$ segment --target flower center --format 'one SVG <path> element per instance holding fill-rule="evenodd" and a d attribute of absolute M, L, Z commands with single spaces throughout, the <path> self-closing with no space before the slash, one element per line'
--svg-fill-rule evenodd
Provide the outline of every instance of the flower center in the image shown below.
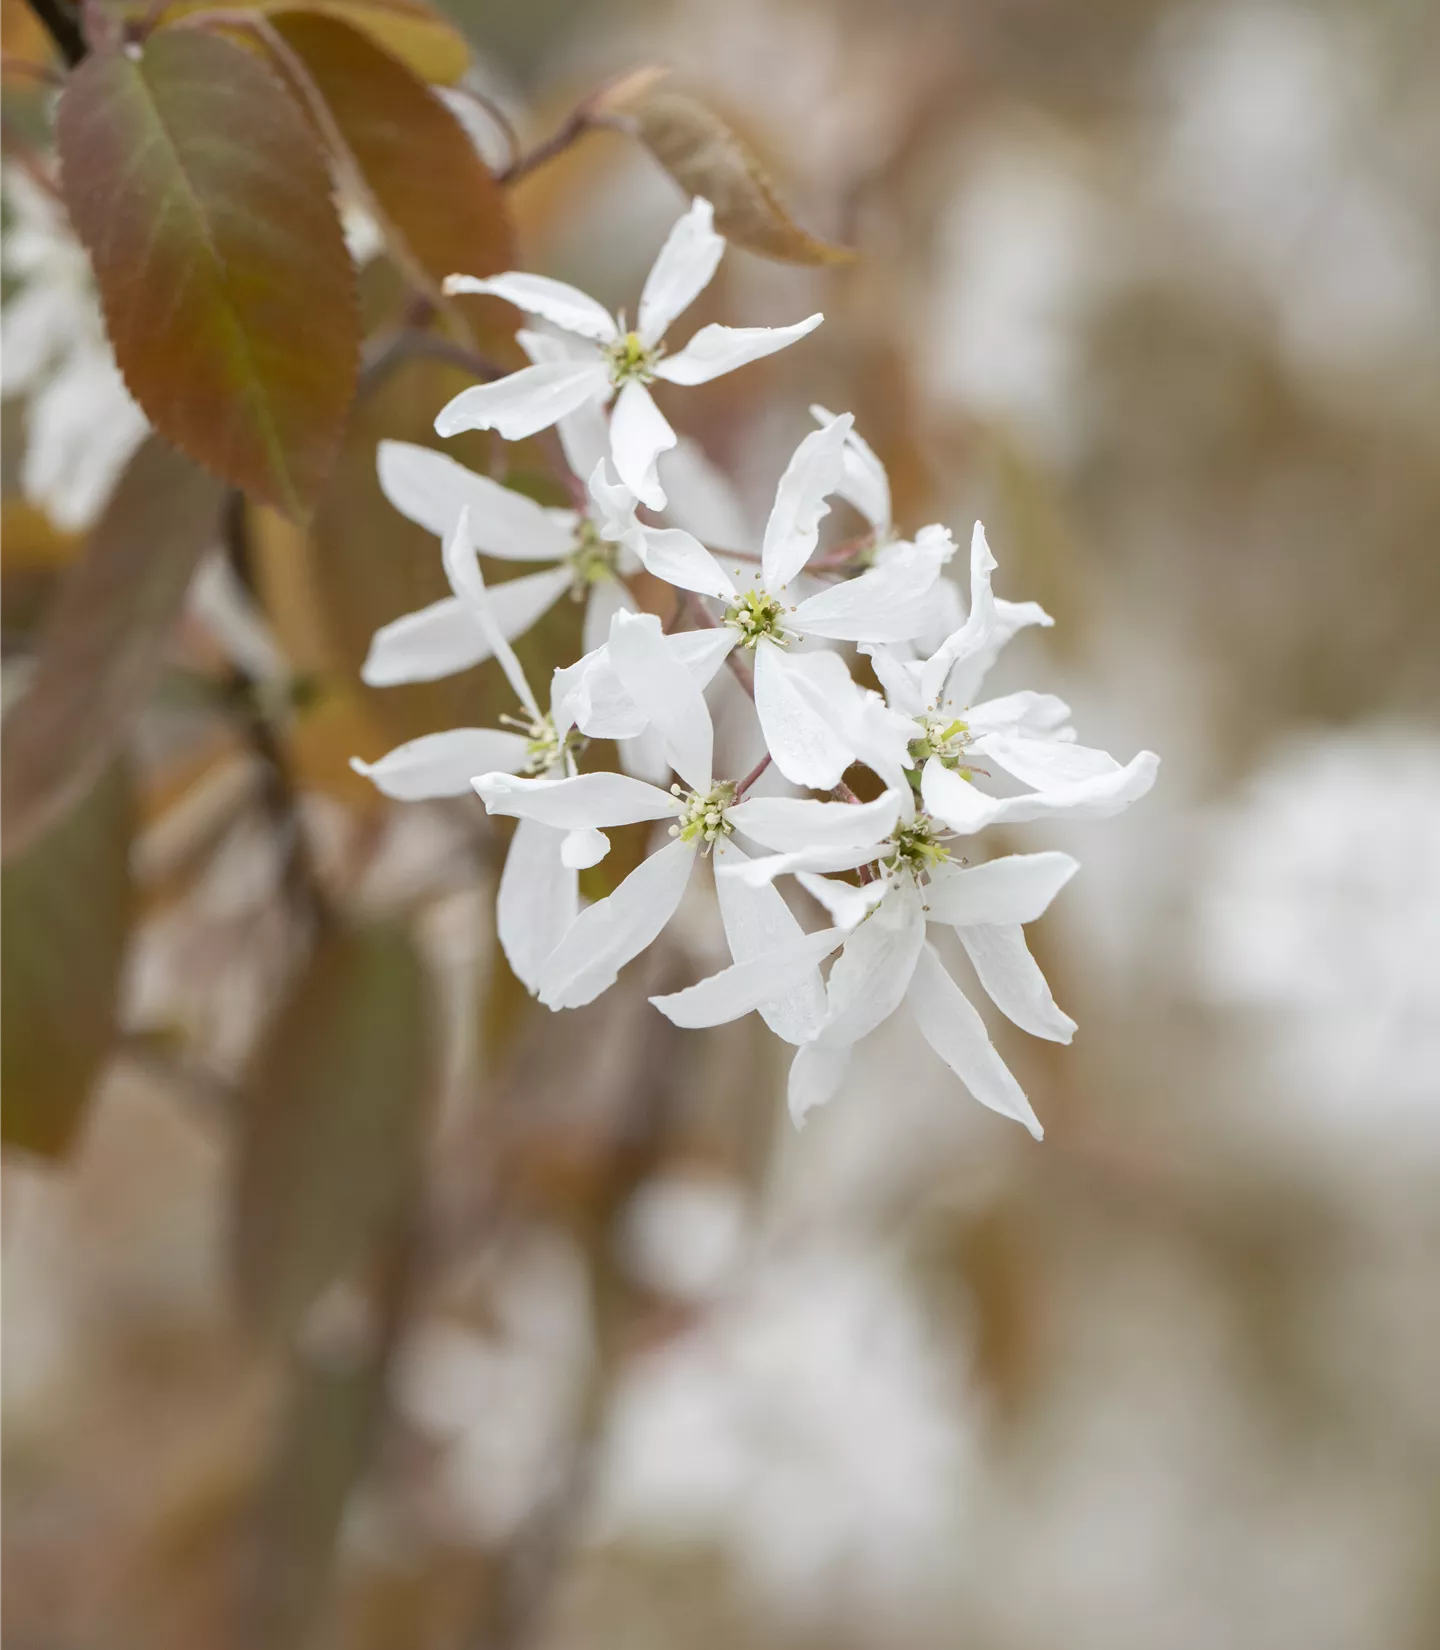
<path fill-rule="evenodd" d="M 931 816 L 920 814 L 911 822 L 900 827 L 881 854 L 881 865 L 891 874 L 907 872 L 918 881 L 930 870 L 952 858 L 950 852 L 941 839 L 943 834 Z"/>
<path fill-rule="evenodd" d="M 753 650 L 761 639 L 767 637 L 783 647 L 792 639 L 783 624 L 784 608 L 776 598 L 763 590 L 752 589 L 739 598 L 725 611 L 723 623 L 738 631 L 741 646 Z"/>
<path fill-rule="evenodd" d="M 567 755 L 577 755 L 588 742 L 576 727 L 569 728 L 564 737 L 560 737 L 550 716 L 544 715 L 537 718 L 527 715 L 516 716 L 503 714 L 499 718 L 500 722 L 516 729 L 526 736 L 527 742 L 525 763 L 519 771 L 524 777 L 538 777 L 562 766 Z"/>
<path fill-rule="evenodd" d="M 627 382 L 634 381 L 644 384 L 652 382 L 655 376 L 655 367 L 664 352 L 661 346 L 647 347 L 636 332 L 630 331 L 606 347 L 603 352 L 609 368 L 612 382 L 617 388 Z"/>
<path fill-rule="evenodd" d="M 959 770 L 968 778 L 968 771 L 961 766 L 963 754 L 971 741 L 970 725 L 962 719 L 929 713 L 915 719 L 922 732 L 908 744 L 909 753 L 916 768 L 932 757 L 937 759 L 947 768 Z"/>
<path fill-rule="evenodd" d="M 620 545 L 604 538 L 590 518 L 582 518 L 576 532 L 574 547 L 565 560 L 571 575 L 571 595 L 578 599 L 584 596 L 594 584 L 616 576 Z"/>
<path fill-rule="evenodd" d="M 669 834 L 686 842 L 702 842 L 706 850 L 717 841 L 733 834 L 734 827 L 727 820 L 726 811 L 735 801 L 734 783 L 726 782 L 715 786 L 705 794 L 697 791 L 684 792 L 678 784 L 671 785 L 671 793 L 683 799 L 684 807 L 675 824 L 670 827 Z"/>

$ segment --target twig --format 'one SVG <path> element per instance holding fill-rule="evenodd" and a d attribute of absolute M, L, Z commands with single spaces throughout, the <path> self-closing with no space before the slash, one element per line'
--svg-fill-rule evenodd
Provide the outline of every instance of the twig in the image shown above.
<path fill-rule="evenodd" d="M 735 789 L 735 800 L 740 800 L 768 768 L 772 759 L 768 750 L 756 765 L 737 785 Z"/>
<path fill-rule="evenodd" d="M 452 88 L 452 93 L 475 103 L 492 119 L 501 132 L 507 147 L 506 167 L 496 174 L 503 179 L 503 172 L 513 165 L 522 152 L 522 147 L 517 130 L 510 118 L 496 101 L 473 87 L 459 86 Z"/>
<path fill-rule="evenodd" d="M 67 65 L 73 68 L 88 55 L 88 45 L 76 11 L 66 0 L 29 0 L 30 9 L 47 31 Z"/>
<path fill-rule="evenodd" d="M 257 681 L 237 665 L 230 676 L 232 699 L 240 706 L 248 742 L 261 763 L 264 777 L 260 799 L 275 828 L 283 863 L 282 884 L 293 908 L 315 935 L 333 924 L 334 915 L 301 822 L 299 799 L 280 742 L 261 705 Z M 223 520 L 225 553 L 243 586 L 252 593 L 255 589 L 244 494 L 234 489 L 227 495 Z"/>
<path fill-rule="evenodd" d="M 595 122 L 595 116 L 587 101 L 577 107 L 551 137 L 527 152 L 517 154 L 505 168 L 497 174 L 498 182 L 509 187 L 573 145 Z"/>

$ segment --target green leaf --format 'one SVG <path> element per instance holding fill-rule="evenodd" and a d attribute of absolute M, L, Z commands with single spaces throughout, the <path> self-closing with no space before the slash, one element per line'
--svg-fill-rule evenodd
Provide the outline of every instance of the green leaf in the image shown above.
<path fill-rule="evenodd" d="M 402 927 L 381 924 L 326 935 L 257 1055 L 245 1086 L 235 1208 L 235 1272 L 242 1306 L 257 1328 L 286 1336 L 325 1288 L 346 1274 L 397 1217 L 416 1174 L 432 1079 L 431 1028 L 423 966 Z"/>
<path fill-rule="evenodd" d="M 5 1033 L 0 1048 L 0 1090 L 3 1094 L 4 1143 L 47 1157 L 61 1156 L 73 1137 L 85 1102 L 113 1037 L 120 969 L 131 918 L 132 890 L 128 859 L 131 825 L 129 790 L 120 771 L 112 768 L 69 814 L 25 852 L 8 861 L 0 877 L 3 926 L 0 930 L 0 1011 Z"/>
<path fill-rule="evenodd" d="M 198 558 L 215 540 L 223 494 L 222 485 L 153 436 L 133 457 L 79 563 L 68 574 L 45 629 L 35 674 L 28 690 L 5 720 L 3 747 L 3 827 L 5 856 L 20 852 L 85 794 L 114 756 L 144 704 L 160 668 L 163 643 L 177 617 Z"/>
<path fill-rule="evenodd" d="M 178 28 L 156 34 L 136 53 L 92 53 L 66 81 L 55 127 L 67 209 L 93 263 L 111 341 L 129 388 L 158 430 L 182 450 L 233 484 L 299 519 L 307 513 L 332 464 L 356 381 L 359 333 L 353 269 L 342 236 L 324 157 L 303 114 L 267 66 L 241 47 L 196 28 Z"/>
<path fill-rule="evenodd" d="M 715 227 L 730 241 L 775 260 L 805 265 L 821 265 L 852 260 L 854 251 L 817 239 L 794 222 L 753 152 L 715 113 L 691 96 L 656 86 L 664 71 L 647 69 L 626 77 L 597 102 L 598 113 L 620 116 L 687 195 L 706 197 L 715 209 Z"/>
<path fill-rule="evenodd" d="M 504 192 L 484 165 L 457 119 L 436 94 L 401 62 L 343 21 L 315 12 L 295 11 L 276 15 L 273 26 L 304 65 L 368 189 L 399 261 L 426 280 L 437 300 L 444 277 L 455 272 L 489 275 L 513 268 L 517 262 Z"/>

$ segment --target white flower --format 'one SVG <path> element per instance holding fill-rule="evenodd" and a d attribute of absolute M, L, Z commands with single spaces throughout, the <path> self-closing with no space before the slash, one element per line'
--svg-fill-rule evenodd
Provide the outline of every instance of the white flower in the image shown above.
<path fill-rule="evenodd" d="M 500 626 L 492 591 L 486 588 L 476 557 L 467 507 L 462 505 L 444 545 L 445 566 L 459 602 L 501 665 L 522 709 L 510 729 L 460 728 L 432 734 L 404 743 L 372 764 L 353 757 L 350 765 L 393 799 L 408 801 L 467 794 L 474 775 L 498 770 L 535 775 L 573 774 L 577 739 L 571 722 L 553 706 L 548 714 L 542 711 Z M 497 931 L 503 949 L 516 976 L 532 990 L 537 988 L 541 966 L 574 920 L 578 909 L 577 869 L 596 863 L 608 850 L 608 841 L 596 831 L 556 829 L 545 823 L 523 818 L 512 837 L 497 895 Z"/>
<path fill-rule="evenodd" d="M 820 523 L 829 512 L 828 498 L 840 486 L 852 416 L 844 414 L 807 436 L 799 445 L 779 483 L 764 534 L 759 569 L 733 579 L 695 537 L 681 528 L 627 527 L 626 538 L 654 576 L 724 603 L 721 625 L 730 646 L 753 651 L 755 703 L 768 748 L 781 772 L 794 783 L 820 789 L 832 788 L 858 754 L 846 734 L 856 687 L 838 653 L 802 650 L 797 643 L 832 640 L 880 642 L 907 639 L 923 620 L 927 599 L 953 546 L 944 528 L 928 528 L 884 565 L 795 601 L 792 589 L 817 546 Z"/>
<path fill-rule="evenodd" d="M 1076 744 L 1067 705 L 1055 696 L 1024 691 L 973 705 L 971 701 L 1004 644 L 1023 626 L 1053 622 L 1037 605 L 1002 602 L 992 594 L 991 575 L 996 563 L 978 521 L 972 535 L 970 612 L 966 620 L 928 660 L 908 661 L 882 647 L 865 647 L 885 690 L 889 709 L 904 720 L 882 724 L 872 716 L 868 726 L 881 732 L 867 741 L 852 731 L 858 755 L 890 784 L 899 784 L 899 769 L 919 769 L 919 789 L 928 812 L 956 833 L 969 834 L 993 824 L 1017 823 L 1060 814 L 1075 818 L 1097 818 L 1117 814 L 1151 789 L 1158 770 L 1158 757 L 1144 750 L 1123 767 L 1105 752 Z M 985 795 L 972 783 L 974 770 L 988 759 L 1031 789 L 1024 795 L 1002 798 Z"/>
<path fill-rule="evenodd" d="M 900 792 L 887 792 L 881 803 L 849 808 L 871 828 L 868 842 L 858 830 L 849 849 L 798 835 L 774 857 L 719 868 L 717 887 L 731 880 L 762 886 L 782 872 L 795 872 L 838 925 L 821 935 L 844 947 L 829 976 L 825 1018 L 796 1054 L 789 1082 L 790 1109 L 796 1122 L 836 1092 L 848 1067 L 851 1050 L 906 1001 L 923 1036 L 983 1105 L 1024 1123 L 1038 1139 L 1042 1130 L 1020 1087 L 992 1045 L 979 1015 L 952 980 L 926 934 L 928 922 L 955 927 L 987 993 L 1006 1016 L 1033 1035 L 1068 1043 L 1076 1024 L 1059 1010 L 1024 941 L 1022 924 L 1037 919 L 1079 866 L 1066 854 L 1013 855 L 970 868 L 953 862 L 943 826 L 925 814 L 916 814 Z M 755 1008 L 754 986 L 738 964 L 684 991 L 650 1000 L 676 1023 L 690 1028 L 723 1023 Z M 762 961 L 770 991 L 785 986 L 797 965 L 798 949 Z M 869 880 L 855 886 L 816 873 L 861 868 Z M 781 833 L 768 830 L 773 846 Z"/>
<path fill-rule="evenodd" d="M 0 354 L 4 361 L 4 397 L 28 395 L 26 443 L 21 469 L 21 491 L 63 531 L 84 531 L 98 516 L 120 474 L 147 433 L 149 425 L 125 387 L 104 332 L 88 260 L 56 203 L 18 167 L 4 172 L 5 199 L 14 217 L 4 237 L 4 273 L 16 288 L 0 315 Z"/>
<path fill-rule="evenodd" d="M 639 569 L 637 560 L 606 534 L 598 507 L 586 512 L 545 508 L 528 497 L 464 467 L 446 455 L 408 442 L 382 441 L 378 453 L 378 474 L 385 497 L 401 514 L 445 540 L 467 510 L 472 548 L 497 560 L 554 563 L 553 567 L 490 587 L 488 608 L 499 634 L 511 641 L 526 631 L 567 591 L 585 598 L 584 645 L 588 651 L 604 642 L 613 613 L 631 603 L 621 576 Z M 492 656 L 492 644 L 469 606 L 456 595 L 394 620 L 376 632 L 361 674 L 371 687 L 433 680 L 468 668 Z"/>
<path fill-rule="evenodd" d="M 873 826 L 845 804 L 788 799 L 738 799 L 736 782 L 716 782 L 713 772 L 713 725 L 700 688 L 688 667 L 666 647 L 654 616 L 619 613 L 612 624 L 608 658 L 628 694 L 662 738 L 669 762 L 684 783 L 667 790 L 624 774 L 590 773 L 568 778 L 525 778 L 498 771 L 477 776 L 473 785 L 492 814 L 511 815 L 567 831 L 596 831 L 631 823 L 669 819 L 671 841 L 640 864 L 610 895 L 583 911 L 540 972 L 538 995 L 552 1009 L 583 1006 L 613 984 L 620 969 L 656 939 L 680 903 L 698 856 L 714 848 L 744 864 L 745 855 L 727 841 L 739 829 L 767 847 L 782 848 L 798 836 L 819 840 L 873 833 Z M 820 1017 L 818 962 L 845 939 L 843 929 L 826 936 L 804 936 L 776 892 L 761 883 L 722 898 L 722 913 L 740 967 L 780 946 L 797 946 L 810 965 L 789 970 L 798 983 L 765 991 L 763 978 L 753 1007 L 765 1006 L 768 1019 L 797 1042 L 818 1029 Z"/>
<path fill-rule="evenodd" d="M 590 403 L 605 404 L 615 397 L 609 430 L 610 452 L 621 480 L 647 507 L 662 508 L 667 499 L 656 468 L 660 454 L 674 446 L 677 438 L 647 388 L 657 379 L 684 386 L 704 383 L 794 343 L 821 323 L 819 314 L 785 328 L 731 328 L 713 324 L 701 329 L 684 349 L 673 355 L 664 354 L 665 331 L 710 282 L 726 244 L 714 230 L 711 204 L 698 197 L 672 230 L 644 285 L 635 330 L 629 330 L 586 293 L 548 277 L 512 271 L 486 280 L 457 274 L 445 281 L 446 291 L 494 295 L 546 320 L 566 336 L 565 349 L 493 383 L 474 386 L 458 394 L 438 415 L 435 428 L 444 437 L 470 429 L 496 429 L 507 441 L 527 438 Z"/>

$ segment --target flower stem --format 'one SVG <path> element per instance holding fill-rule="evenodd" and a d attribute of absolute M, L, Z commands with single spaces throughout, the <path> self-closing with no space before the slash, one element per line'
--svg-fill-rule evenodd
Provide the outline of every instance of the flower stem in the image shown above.
<path fill-rule="evenodd" d="M 771 754 L 767 751 L 753 769 L 741 780 L 737 784 L 735 790 L 735 800 L 740 800 L 771 764 Z"/>

